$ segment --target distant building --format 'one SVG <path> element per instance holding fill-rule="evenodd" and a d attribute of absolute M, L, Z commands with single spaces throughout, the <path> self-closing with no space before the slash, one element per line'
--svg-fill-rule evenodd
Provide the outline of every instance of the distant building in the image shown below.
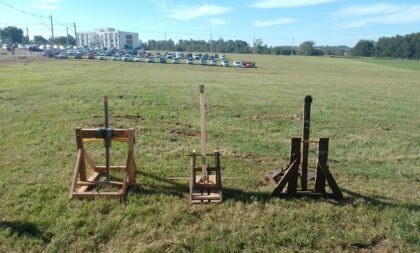
<path fill-rule="evenodd" d="M 119 49 L 130 49 L 137 48 L 139 45 L 138 33 L 125 32 L 117 30 L 113 28 L 104 28 L 102 29 L 95 29 L 94 32 L 77 33 L 77 38 L 76 38 L 78 46 L 97 47 L 102 48 L 109 48 L 113 47 Z"/>

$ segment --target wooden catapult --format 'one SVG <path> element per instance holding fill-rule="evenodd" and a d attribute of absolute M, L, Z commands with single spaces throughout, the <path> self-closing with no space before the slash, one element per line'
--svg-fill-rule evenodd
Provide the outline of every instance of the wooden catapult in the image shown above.
<path fill-rule="evenodd" d="M 76 128 L 77 156 L 72 185 L 71 184 L 70 198 L 96 198 L 100 197 L 113 198 L 118 198 L 121 200 L 125 197 L 128 186 L 135 185 L 136 164 L 134 158 L 134 152 L 135 136 L 133 128 L 127 129 L 114 129 L 109 127 L 108 104 L 108 96 L 103 97 L 104 104 L 105 120 L 104 128 L 88 129 Z M 111 158 L 110 149 L 113 141 L 120 142 L 126 142 L 128 145 L 128 154 L 125 166 L 119 166 L 111 165 Z M 85 148 L 84 143 L 103 141 L 105 149 L 105 166 L 99 166 L 95 165 Z M 121 179 L 111 176 L 110 171 L 121 171 L 123 175 Z M 86 168 L 88 165 L 92 170 L 92 174 L 88 177 Z"/>
<path fill-rule="evenodd" d="M 289 158 L 289 162 L 285 170 L 281 170 L 269 173 L 267 177 L 275 187 L 274 191 L 272 193 L 273 196 L 284 197 L 290 197 L 311 196 L 315 197 L 319 196 L 324 197 L 331 197 L 337 199 L 342 199 L 343 195 L 329 169 L 328 160 L 328 152 L 329 138 L 320 138 L 317 140 L 309 140 L 310 126 L 310 116 L 312 97 L 306 95 L 304 104 L 303 127 L 302 138 L 296 137 L 291 138 L 291 145 Z M 308 189 L 308 173 L 309 151 L 309 144 L 313 144 L 317 145 L 317 159 L 315 180 L 314 189 Z M 328 194 L 325 188 L 327 183 L 332 192 Z M 300 185 L 301 189 L 298 189 L 298 178 L 300 175 Z M 299 169 L 301 170 L 299 174 Z"/>
<path fill-rule="evenodd" d="M 191 165 L 190 184 L 189 201 L 190 205 L 201 203 L 218 203 L 222 201 L 222 187 L 221 178 L 220 155 L 219 151 L 215 149 L 214 154 L 206 154 L 205 123 L 205 104 L 204 85 L 199 85 L 200 107 L 200 114 L 201 136 L 200 142 L 201 150 L 201 154 L 197 155 L 194 149 L 191 154 Z M 214 156 L 214 165 L 209 167 L 208 158 L 209 156 Z M 197 157 L 201 157 L 201 165 L 197 167 Z M 201 171 L 199 175 L 196 174 Z"/>

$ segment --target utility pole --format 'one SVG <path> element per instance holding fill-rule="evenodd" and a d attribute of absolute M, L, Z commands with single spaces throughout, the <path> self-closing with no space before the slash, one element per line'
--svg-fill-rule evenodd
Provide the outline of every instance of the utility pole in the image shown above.
<path fill-rule="evenodd" d="M 75 46 L 77 46 L 77 36 L 76 27 L 76 23 L 74 22 L 73 24 L 74 28 L 74 32 L 75 38 L 74 36 L 75 40 Z"/>
<path fill-rule="evenodd" d="M 69 37 L 68 30 L 68 26 L 66 26 L 66 35 L 67 33 L 66 40 L 66 46 L 70 45 L 69 44 Z"/>
<path fill-rule="evenodd" d="M 167 51 L 166 40 L 166 30 L 164 33 L 164 39 L 165 39 L 164 43 L 165 53 Z"/>
<path fill-rule="evenodd" d="M 53 19 L 51 14 L 50 17 L 51 26 L 52 40 L 52 44 L 56 43 L 55 42 L 54 34 Z"/>
<path fill-rule="evenodd" d="M 294 54 L 294 37 L 292 37 L 292 45 L 291 56 L 295 55 Z"/>
<path fill-rule="evenodd" d="M 28 27 L 26 27 L 26 31 L 27 43 L 30 44 L 29 34 L 28 29 Z"/>
<path fill-rule="evenodd" d="M 253 36 L 253 54 L 255 54 L 255 36 Z"/>
<path fill-rule="evenodd" d="M 211 33 L 210 40 L 210 52 L 208 53 L 212 53 L 212 46 L 213 40 L 212 39 L 212 35 Z"/>

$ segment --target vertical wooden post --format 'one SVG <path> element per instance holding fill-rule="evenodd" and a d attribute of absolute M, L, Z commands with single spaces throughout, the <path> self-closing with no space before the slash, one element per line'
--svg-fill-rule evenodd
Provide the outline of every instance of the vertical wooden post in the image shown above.
<path fill-rule="evenodd" d="M 215 157 L 215 161 L 216 175 L 216 182 L 218 189 L 220 189 L 222 188 L 221 177 L 220 159 L 220 152 L 219 154 L 218 150 L 215 150 L 215 154 L 214 152 Z"/>
<path fill-rule="evenodd" d="M 135 129 L 132 128 L 128 129 L 128 159 L 127 164 L 128 184 L 131 185 L 135 184 L 135 177 L 136 169 L 134 159 L 134 130 Z"/>
<path fill-rule="evenodd" d="M 202 83 L 200 86 L 199 84 L 200 100 L 200 119 L 201 133 L 201 137 L 200 141 L 202 162 L 201 163 L 202 170 L 201 177 L 202 179 L 206 179 L 208 178 L 207 171 L 207 161 L 206 152 L 205 145 L 206 147 L 205 130 L 205 101 L 204 90 L 204 86 Z"/>
<path fill-rule="evenodd" d="M 76 128 L 76 139 L 77 147 L 78 151 L 79 149 L 81 150 L 80 163 L 80 180 L 82 181 L 86 181 L 87 179 L 86 171 L 86 167 L 83 142 L 81 134 L 82 129 L 80 128 Z"/>
<path fill-rule="evenodd" d="M 327 162 L 328 160 L 328 139 L 324 138 L 319 138 L 318 147 L 317 161 L 316 170 L 316 174 L 314 190 L 317 193 L 325 193 L 325 190 L 326 180 L 321 168 L 324 167 L 328 166 Z"/>
<path fill-rule="evenodd" d="M 307 96 L 306 95 L 304 104 L 303 125 L 302 141 L 301 156 L 302 171 L 301 176 L 301 187 L 303 191 L 307 191 L 307 185 L 308 157 L 309 142 L 310 128 L 310 118 L 311 108 L 312 98 L 311 96 Z"/>
<path fill-rule="evenodd" d="M 289 160 L 289 164 L 293 164 L 293 162 L 297 161 L 293 166 L 295 167 L 291 169 L 294 170 L 290 173 L 292 173 L 288 182 L 287 193 L 288 195 L 292 195 L 296 194 L 297 188 L 298 173 L 300 172 L 298 170 L 299 166 L 300 156 L 301 138 L 293 137 L 291 140 L 291 144 Z"/>

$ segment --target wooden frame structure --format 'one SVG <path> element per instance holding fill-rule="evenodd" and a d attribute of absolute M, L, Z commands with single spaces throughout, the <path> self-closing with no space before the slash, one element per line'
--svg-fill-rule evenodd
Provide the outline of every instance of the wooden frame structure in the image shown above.
<path fill-rule="evenodd" d="M 109 128 L 108 105 L 108 99 L 105 95 L 104 99 L 105 113 L 105 128 L 89 129 L 76 128 L 77 157 L 74 171 L 74 175 L 70 191 L 70 199 L 79 198 L 96 198 L 100 197 L 113 198 L 118 198 L 121 200 L 125 197 L 128 186 L 136 184 L 135 178 L 136 170 L 136 165 L 134 157 L 135 133 L 133 128 L 127 129 L 117 129 Z M 83 145 L 88 142 L 95 142 L 100 141 L 104 142 L 105 150 L 106 162 L 105 166 L 96 166 Z M 126 142 L 128 146 L 128 153 L 125 165 L 121 166 L 111 165 L 111 160 L 110 149 L 113 141 L 122 142 Z M 122 171 L 123 175 L 122 179 L 110 178 L 110 171 Z M 93 172 L 89 179 L 87 173 L 87 166 L 91 168 Z M 109 187 L 117 190 L 115 191 L 108 191 Z M 105 191 L 101 191 L 101 188 L 106 188 Z M 101 180 L 102 176 L 106 179 Z"/>
<path fill-rule="evenodd" d="M 128 146 L 128 154 L 125 166 L 109 166 L 110 171 L 123 171 L 124 175 L 122 180 L 108 181 L 101 181 L 100 178 L 106 170 L 106 166 L 99 166 L 95 165 L 84 147 L 85 142 L 103 141 L 102 137 L 98 136 L 99 129 L 86 129 L 76 128 L 77 156 L 72 185 L 71 184 L 70 198 L 95 198 L 102 197 L 122 199 L 125 195 L 128 186 L 136 185 L 135 177 L 136 171 L 136 165 L 134 157 L 134 143 L 135 145 L 134 129 L 115 129 L 111 141 L 127 142 Z M 116 187 L 118 191 L 106 192 L 95 191 L 97 187 L 104 186 L 104 185 Z M 87 179 L 87 168 L 86 164 L 93 170 L 93 174 Z"/>
<path fill-rule="evenodd" d="M 205 203 L 217 203 L 222 202 L 222 186 L 221 177 L 220 158 L 220 154 L 217 149 L 213 154 L 207 154 L 207 156 L 214 156 L 214 166 L 206 166 L 207 176 L 208 180 L 203 180 L 200 174 L 196 173 L 201 171 L 202 167 L 197 165 L 197 158 L 201 156 L 199 154 L 198 156 L 194 150 L 191 154 L 191 167 L 190 188 L 189 201 L 190 205 L 194 204 Z"/>
<path fill-rule="evenodd" d="M 200 107 L 200 116 L 201 136 L 200 141 L 201 151 L 199 156 L 194 150 L 191 155 L 191 170 L 189 200 L 189 204 L 208 203 L 218 203 L 222 201 L 222 188 L 221 177 L 220 154 L 217 149 L 213 154 L 207 154 L 205 148 L 206 144 L 205 133 L 205 104 L 204 85 L 199 85 Z M 208 156 L 214 156 L 214 166 L 209 166 L 208 161 Z M 197 157 L 201 157 L 201 165 L 197 167 Z M 197 171 L 201 171 L 201 174 L 197 175 Z"/>
<path fill-rule="evenodd" d="M 342 193 L 329 169 L 328 162 L 328 154 L 329 138 L 319 138 L 317 141 L 309 139 L 310 122 L 310 108 L 312 101 L 312 96 L 305 96 L 304 113 L 302 138 L 294 137 L 291 140 L 291 145 L 290 149 L 289 162 L 285 170 L 268 173 L 269 180 L 276 186 L 272 193 L 273 196 L 284 197 L 316 196 L 329 197 L 337 199 L 342 199 L 343 197 Z M 309 190 L 307 181 L 308 177 L 309 144 L 317 144 L 317 157 L 315 181 L 314 189 Z M 325 188 L 327 183 L 333 193 L 327 193 Z M 300 175 L 300 185 L 301 189 L 298 189 L 298 178 Z"/>

